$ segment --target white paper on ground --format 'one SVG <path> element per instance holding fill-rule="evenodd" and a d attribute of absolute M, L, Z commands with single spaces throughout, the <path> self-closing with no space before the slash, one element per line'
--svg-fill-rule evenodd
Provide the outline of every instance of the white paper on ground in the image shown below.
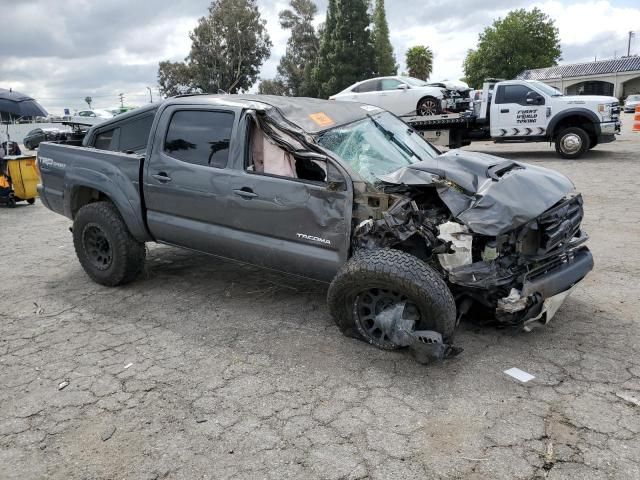
<path fill-rule="evenodd" d="M 524 371 L 514 367 L 504 371 L 504 373 L 513 377 L 522 382 L 527 382 L 535 378 L 536 377 Z"/>

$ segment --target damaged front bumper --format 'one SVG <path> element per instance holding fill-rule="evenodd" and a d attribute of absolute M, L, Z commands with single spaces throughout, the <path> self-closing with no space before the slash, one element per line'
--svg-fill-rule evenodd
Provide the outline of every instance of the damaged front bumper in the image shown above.
<path fill-rule="evenodd" d="M 582 280 L 593 268 L 594 264 L 592 255 L 588 248 L 583 246 L 567 255 L 561 262 L 534 270 L 527 277 L 521 290 L 512 289 L 509 296 L 499 300 L 496 311 L 497 317 L 517 317 L 527 327 L 535 322 L 546 324 L 551 319 L 578 282 Z"/>
<path fill-rule="evenodd" d="M 487 291 L 494 289 L 498 292 L 508 289 L 508 294 L 498 298 L 495 304 L 495 316 L 499 323 L 522 326 L 527 328 L 536 323 L 546 324 L 553 316 L 576 284 L 580 282 L 593 268 L 594 264 L 592 254 L 586 246 L 581 246 L 534 269 L 529 270 L 522 276 L 500 277 L 494 263 L 479 262 L 454 269 L 449 272 L 449 281 L 453 284 L 464 288 L 467 293 L 471 290 L 478 289 L 478 293 L 485 296 Z"/>

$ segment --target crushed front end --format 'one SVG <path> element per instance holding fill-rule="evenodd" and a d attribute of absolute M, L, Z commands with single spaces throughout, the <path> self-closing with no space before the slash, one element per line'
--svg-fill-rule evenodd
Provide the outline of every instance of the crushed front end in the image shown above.
<path fill-rule="evenodd" d="M 476 207 L 482 197 L 471 194 L 453 183 L 438 180 L 431 184 L 388 184 L 382 189 L 384 193 L 365 189 L 356 196 L 354 216 L 357 220 L 353 236 L 353 249 L 386 247 L 400 249 L 419 257 L 438 271 L 448 283 L 458 306 L 459 317 L 469 312 L 476 318 L 483 315 L 500 324 L 528 329 L 537 323 L 543 324 L 549 321 L 576 284 L 593 268 L 593 258 L 585 243 L 588 237 L 580 228 L 584 214 L 581 194 L 567 192 L 561 199 L 533 218 L 510 229 L 508 221 L 496 214 L 492 225 L 485 221 L 494 217 L 482 208 L 478 215 L 469 216 L 473 208 L 465 208 L 456 216 L 444 199 L 454 191 L 457 196 L 471 196 Z M 465 223 L 459 219 L 465 212 L 469 221 Z M 479 215 L 485 215 L 484 223 L 478 221 Z M 500 229 L 493 228 L 502 221 Z M 467 223 L 475 225 L 475 232 Z M 525 198 L 513 200 L 527 202 Z M 513 175 L 523 175 L 524 170 Z"/>
<path fill-rule="evenodd" d="M 471 235 L 472 263 L 451 268 L 444 267 L 453 292 L 459 298 L 470 298 L 495 312 L 495 319 L 502 324 L 529 327 L 535 322 L 545 323 L 550 320 L 571 290 L 593 267 L 593 258 L 588 248 L 584 245 L 588 237 L 582 230 L 583 204 L 581 194 L 568 196 L 535 219 L 512 231 L 495 237 Z"/>

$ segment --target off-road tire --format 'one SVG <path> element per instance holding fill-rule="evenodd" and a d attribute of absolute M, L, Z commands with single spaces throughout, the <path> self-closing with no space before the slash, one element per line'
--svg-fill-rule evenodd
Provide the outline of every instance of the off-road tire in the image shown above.
<path fill-rule="evenodd" d="M 442 114 L 442 101 L 434 97 L 429 96 L 421 99 L 418 103 L 416 110 L 416 114 L 420 116 L 428 113 L 422 113 L 421 111 L 424 104 L 428 102 L 433 102 L 435 105 L 435 109 L 430 114 Z"/>
<path fill-rule="evenodd" d="M 408 297 L 427 319 L 419 325 L 419 330 L 433 330 L 439 332 L 447 342 L 452 336 L 456 326 L 456 305 L 448 286 L 438 273 L 418 258 L 402 251 L 390 249 L 376 249 L 374 250 L 360 250 L 342 266 L 329 287 L 327 299 L 330 312 L 334 320 L 344 335 L 362 340 L 375 345 L 366 335 L 354 317 L 354 302 L 359 294 L 371 288 L 383 288 L 397 291 Z M 393 349 L 395 347 L 382 347 L 378 348 Z"/>
<path fill-rule="evenodd" d="M 76 254 L 83 268 L 90 278 L 100 284 L 107 286 L 116 286 L 132 282 L 143 269 L 146 256 L 145 244 L 134 239 L 115 206 L 110 201 L 101 201 L 85 205 L 79 210 L 74 220 L 73 229 L 73 238 Z M 98 227 L 104 234 L 109 243 L 112 254 L 112 259 L 107 269 L 98 269 L 93 265 L 85 248 L 84 238 L 85 230 L 89 226 Z"/>
<path fill-rule="evenodd" d="M 569 127 L 560 131 L 555 140 L 555 148 L 560 157 L 567 159 L 577 159 L 590 149 L 590 140 L 586 131 L 579 127 Z M 565 143 L 568 136 L 578 137 L 581 143 L 578 149 L 574 151 L 568 151 Z"/>

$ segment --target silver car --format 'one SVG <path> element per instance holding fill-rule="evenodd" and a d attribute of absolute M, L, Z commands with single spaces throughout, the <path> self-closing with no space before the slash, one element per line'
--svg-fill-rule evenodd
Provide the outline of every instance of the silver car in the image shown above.
<path fill-rule="evenodd" d="M 636 94 L 632 95 L 629 95 L 626 99 L 624 103 L 624 112 L 627 113 L 631 112 L 631 113 L 635 111 L 636 107 L 640 105 L 640 94 Z"/>

